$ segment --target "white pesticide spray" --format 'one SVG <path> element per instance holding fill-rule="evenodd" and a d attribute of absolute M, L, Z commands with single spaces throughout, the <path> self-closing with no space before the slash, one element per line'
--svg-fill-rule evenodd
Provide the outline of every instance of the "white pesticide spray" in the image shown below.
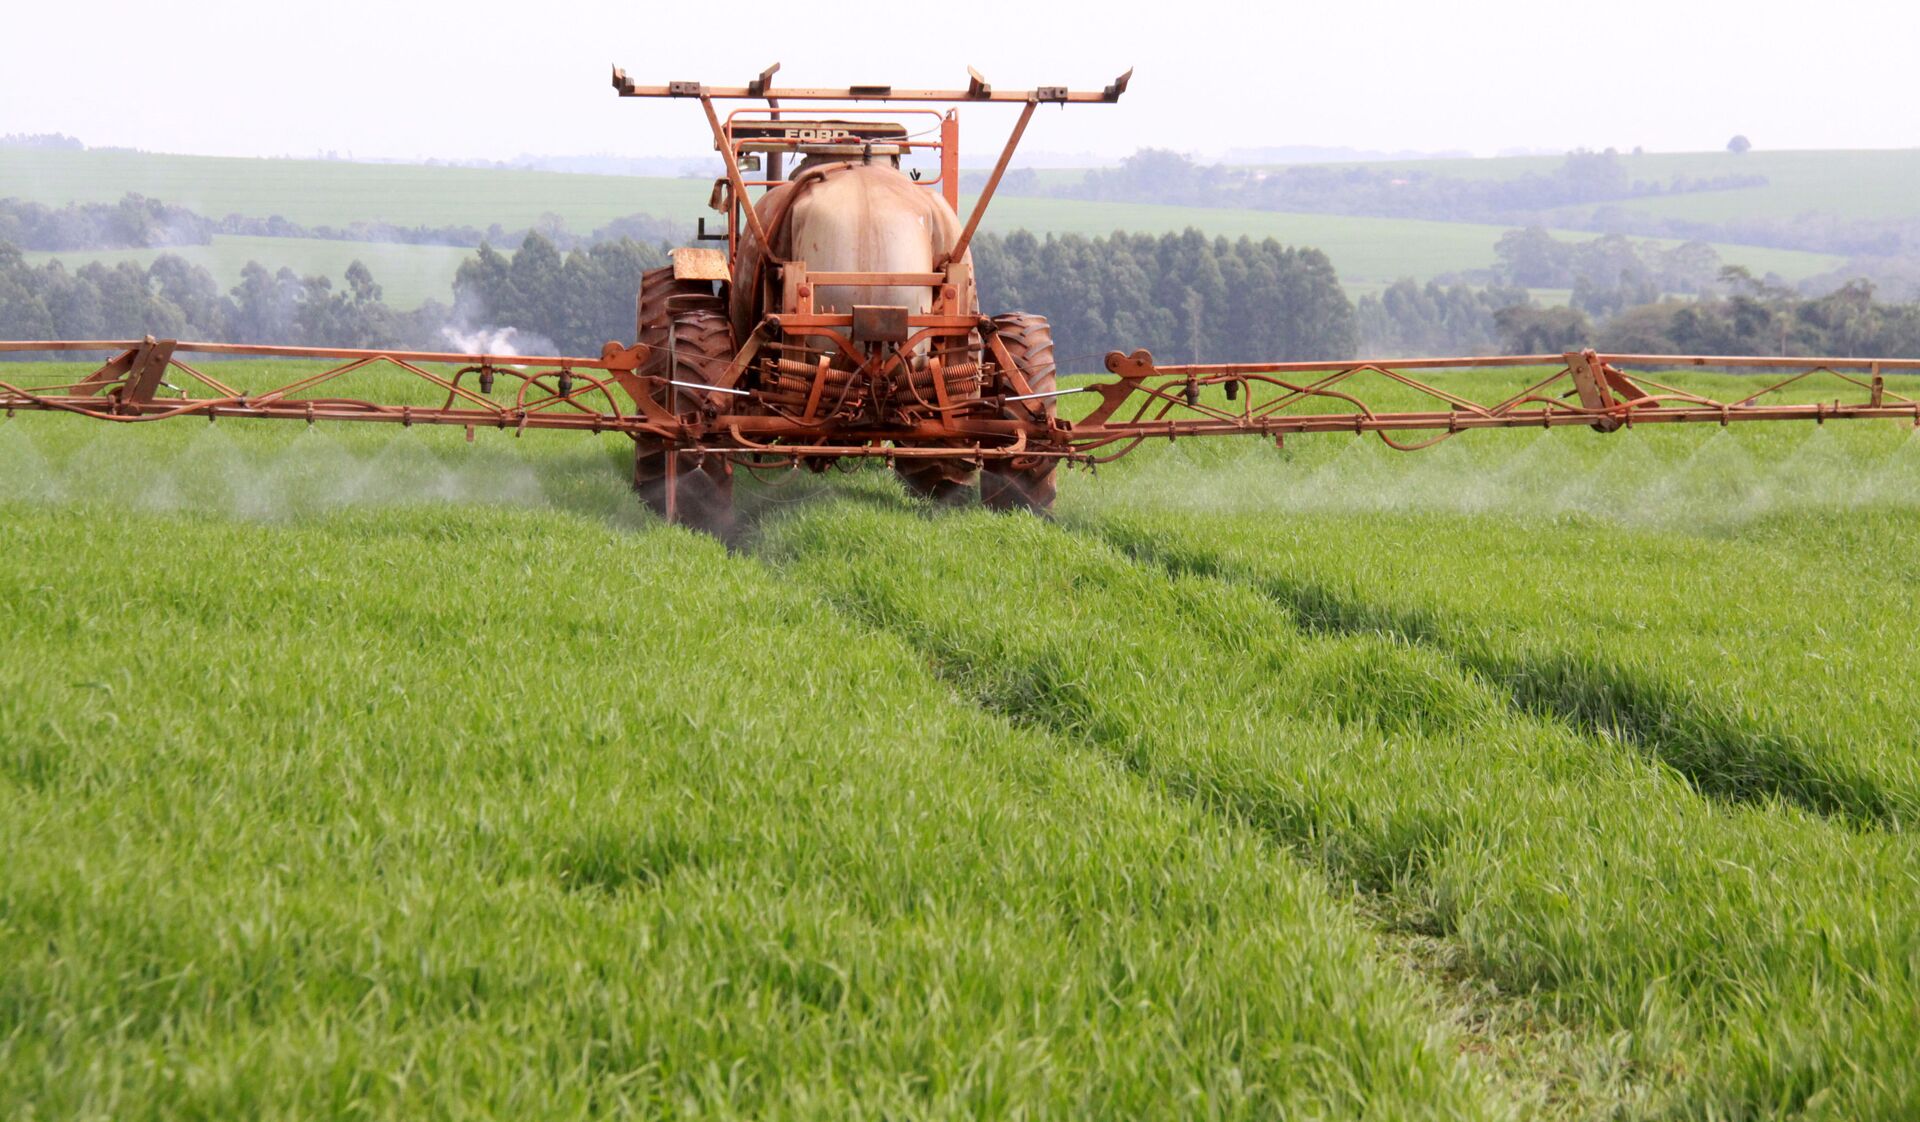
<path fill-rule="evenodd" d="M 1912 428 L 1902 442 L 1897 446 L 1861 481 L 1857 495 L 1858 505 L 1920 505 L 1920 428 Z"/>
<path fill-rule="evenodd" d="M 491 316 L 483 300 L 471 292 L 464 291 L 459 294 L 450 323 L 443 327 L 440 334 L 451 349 L 465 353 L 499 356 L 534 355 L 551 356 L 560 352 L 553 341 L 539 334 L 513 326 L 495 325 L 489 322 Z"/>
<path fill-rule="evenodd" d="M 9 501 L 39 503 L 60 502 L 65 496 L 57 471 L 40 449 L 28 431 L 28 425 L 15 422 L 0 422 L 0 496 Z"/>
<path fill-rule="evenodd" d="M 436 505 L 528 508 L 553 507 L 542 473 L 564 476 L 566 468 L 547 456 L 530 457 L 506 438 L 495 438 L 493 448 L 466 444 L 450 433 L 338 432 L 324 425 L 293 430 L 287 426 L 181 422 L 152 427 L 62 426 L 53 435 L 71 440 L 36 441 L 31 423 L 0 422 L 0 504 L 101 504 L 152 513 L 195 513 L 259 522 L 294 522 L 348 508 L 387 508 Z"/>
<path fill-rule="evenodd" d="M 1848 426 L 1756 426 L 1739 429 L 1647 425 L 1606 434 L 1543 432 L 1467 433 L 1430 450 L 1404 453 L 1387 448 L 1374 436 L 1289 438 L 1286 456 L 1252 443 L 1231 458 L 1149 445 L 1088 489 L 1086 510 L 1135 508 L 1226 515 L 1436 514 L 1524 521 L 1584 518 L 1649 532 L 1722 534 L 1759 520 L 1805 510 L 1920 509 L 1920 430 L 1903 433 L 1896 424 Z"/>
<path fill-rule="evenodd" d="M 550 356 L 558 354 L 557 346 L 546 337 L 511 326 L 502 327 L 490 325 L 471 327 L 460 324 L 452 324 L 441 328 L 441 335 L 451 349 L 465 353 L 499 356 L 539 355 Z"/>

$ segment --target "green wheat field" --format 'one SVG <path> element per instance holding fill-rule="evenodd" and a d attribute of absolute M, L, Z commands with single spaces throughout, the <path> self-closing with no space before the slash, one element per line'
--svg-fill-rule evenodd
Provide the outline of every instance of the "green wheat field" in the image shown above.
<path fill-rule="evenodd" d="M 192 421 L 120 426 L 21 414 L 0 435 L 0 1116 L 20 1119 L 542 1117 L 858 1118 L 1889 1119 L 1920 1117 L 1920 695 L 1909 687 L 1920 567 L 1920 438 L 1909 423 L 1477 433 L 1407 456 L 1354 436 L 1150 445 L 1118 464 L 1065 476 L 1053 521 L 915 502 L 881 469 L 740 483 L 748 530 L 733 548 L 650 517 L 630 495 L 621 438 Z"/>

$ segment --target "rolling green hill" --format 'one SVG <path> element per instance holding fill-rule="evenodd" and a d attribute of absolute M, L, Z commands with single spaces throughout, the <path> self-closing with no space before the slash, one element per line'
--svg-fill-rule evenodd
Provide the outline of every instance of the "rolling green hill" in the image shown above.
<path fill-rule="evenodd" d="M 182 205 L 217 219 L 231 213 L 255 217 L 280 216 L 304 225 L 343 225 L 356 221 L 382 221 L 404 226 L 491 225 L 522 229 L 553 213 L 582 233 L 624 215 L 689 213 L 704 205 L 711 183 L 697 179 L 577 175 L 526 171 L 308 160 L 208 157 L 121 152 L 0 149 L 0 197 L 14 196 L 53 205 L 71 202 L 112 202 L 130 191 Z"/>
<path fill-rule="evenodd" d="M 985 227 L 1003 232 L 1018 229 L 1096 235 L 1121 230 L 1158 233 L 1196 227 L 1214 235 L 1273 237 L 1284 243 L 1319 247 L 1332 259 L 1344 282 L 1387 282 L 1404 276 L 1424 280 L 1442 273 L 1487 267 L 1495 263 L 1494 244 L 1508 226 L 1235 209 L 1011 197 L 996 200 Z M 1714 246 L 1728 264 L 1744 264 L 1759 275 L 1773 271 L 1793 281 L 1837 268 L 1844 260 L 1834 255 L 1721 244 Z M 1586 240 L 1598 235 L 1557 230 L 1565 240 Z M 1662 246 L 1677 245 L 1677 241 L 1648 239 Z"/>
<path fill-rule="evenodd" d="M 1920 218 L 1920 191 L 1913 186 L 1920 177 L 1920 149 L 1882 151 L 1750 152 L 1742 156 L 1720 153 L 1642 157 L 1651 169 L 1647 176 L 1689 175 L 1702 176 L 1739 172 L 1767 176 L 1766 186 L 1642 199 L 1619 205 L 1645 212 L 1707 222 L 1720 222 L 1750 218 L 1789 218 L 1814 211 L 1849 219 Z"/>
<path fill-rule="evenodd" d="M 1920 148 L 1881 150 L 1752 151 L 1738 156 L 1728 152 L 1656 153 L 1623 156 L 1633 179 L 1667 183 L 1678 176 L 1700 179 L 1738 174 L 1766 176 L 1765 186 L 1644 198 L 1609 205 L 1708 222 L 1722 222 L 1754 218 L 1787 218 L 1811 211 L 1848 219 L 1920 218 L 1920 191 L 1913 186 L 1920 177 Z M 1509 179 L 1528 173 L 1548 173 L 1562 162 L 1559 156 L 1381 162 L 1356 166 L 1423 172 L 1430 175 L 1466 178 Z"/>
<path fill-rule="evenodd" d="M 1326 251 L 1352 294 L 1376 290 L 1404 275 L 1422 281 L 1447 272 L 1492 265 L 1494 242 L 1506 228 L 1488 225 L 1073 201 L 1011 197 L 996 201 L 984 228 L 1002 233 L 1018 229 L 1096 236 L 1119 230 L 1154 234 L 1197 226 L 1211 235 L 1273 237 L 1285 243 L 1314 246 Z M 234 284 L 249 259 L 340 279 L 351 260 L 365 261 L 395 307 L 414 308 L 427 299 L 450 300 L 454 272 L 471 251 L 459 248 L 307 239 L 220 236 L 210 245 L 156 249 L 28 254 L 31 260 L 58 258 L 73 267 L 90 260 L 147 262 L 163 253 L 175 253 L 207 267 L 219 279 Z M 1825 255 L 1737 246 L 1718 246 L 1726 261 L 1745 264 L 1761 275 L 1772 271 L 1794 280 L 1837 268 L 1842 259 Z M 1571 241 L 1594 235 L 1562 233 Z"/>
<path fill-rule="evenodd" d="M 636 212 L 689 221 L 702 215 L 710 184 L 700 179 L 557 174 L 527 171 L 286 159 L 253 159 L 97 151 L 0 150 L 0 194 L 51 204 L 112 201 L 131 191 L 183 205 L 211 216 L 283 217 L 308 226 L 376 220 L 401 225 L 523 228 L 553 214 L 581 232 Z M 1325 250 L 1353 291 L 1366 291 L 1404 275 L 1418 279 L 1491 265 L 1494 242 L 1507 227 L 1496 225 L 1002 196 L 989 213 L 986 229 L 1100 235 L 1119 230 L 1156 233 L 1196 227 L 1212 235 L 1268 237 Z M 1650 198 L 1618 205 L 1707 221 L 1744 216 L 1788 216 L 1819 207 L 1859 218 L 1920 212 L 1920 194 L 1906 188 L 1920 168 L 1920 150 L 1904 151 L 1655 154 L 1630 158 L 1637 178 L 1727 174 L 1730 169 L 1768 176 L 1766 187 Z M 396 305 L 413 306 L 428 298 L 448 299 L 460 249 L 296 239 L 220 238 L 211 246 L 174 250 L 233 280 L 246 260 L 338 277 L 355 257 L 367 262 Z M 1843 263 L 1838 256 L 1723 244 L 1715 246 L 1726 262 L 1795 280 L 1831 271 Z M 1449 175 L 1510 176 L 1552 168 L 1556 156 L 1389 164 Z M 58 255 L 72 265 L 88 260 L 150 260 L 158 251 L 83 251 Z M 1593 236 L 1562 231 L 1569 240 Z"/>

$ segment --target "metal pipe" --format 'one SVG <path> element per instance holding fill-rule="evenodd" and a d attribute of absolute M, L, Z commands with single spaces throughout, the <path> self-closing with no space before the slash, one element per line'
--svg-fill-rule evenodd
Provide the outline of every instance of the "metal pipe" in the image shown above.
<path fill-rule="evenodd" d="M 1150 372 L 1172 376 L 1230 376 L 1259 373 L 1293 373 L 1373 369 L 1467 369 L 1500 367 L 1565 365 L 1565 354 L 1540 355 L 1467 356 L 1444 358 L 1422 357 L 1400 359 L 1309 361 L 1265 363 L 1154 364 Z M 1804 369 L 1905 370 L 1920 371 L 1920 359 L 1887 359 L 1819 357 L 1795 358 L 1744 356 L 1635 355 L 1598 353 L 1595 358 L 1606 364 L 1663 368 L 1684 367 L 1771 367 Z M 1110 362 L 1127 360 L 1128 356 L 1116 351 L 1109 354 Z"/>
<path fill-rule="evenodd" d="M 973 209 L 961 234 L 948 254 L 948 261 L 958 261 L 964 256 L 981 220 L 1038 104 L 1037 100 L 1029 99 L 1025 104 L 991 175 Z"/>
<path fill-rule="evenodd" d="M 180 341 L 172 344 L 175 352 L 238 355 L 253 357 L 388 359 L 411 362 L 509 366 L 546 366 L 600 369 L 612 369 L 606 359 L 575 356 L 497 355 L 451 352 L 328 348 Z M 148 345 L 148 340 L 116 341 L 108 340 L 35 341 L 0 340 L 0 352 L 15 353 L 126 350 Z"/>
<path fill-rule="evenodd" d="M 1006 397 L 1004 401 L 1011 402 L 1058 397 L 1069 394 L 1088 391 L 1091 387 L 1082 386 L 1056 390 L 1031 393 Z"/>
<path fill-rule="evenodd" d="M 744 397 L 751 396 L 749 391 L 694 382 L 669 379 L 668 383 L 673 386 L 707 392 L 714 392 Z"/>
<path fill-rule="evenodd" d="M 752 201 L 748 196 L 729 135 L 719 119 L 710 97 L 702 95 L 700 99 L 722 155 L 734 197 L 733 204 L 745 213 L 750 228 L 756 240 L 765 251 L 771 253 L 772 249 Z"/>

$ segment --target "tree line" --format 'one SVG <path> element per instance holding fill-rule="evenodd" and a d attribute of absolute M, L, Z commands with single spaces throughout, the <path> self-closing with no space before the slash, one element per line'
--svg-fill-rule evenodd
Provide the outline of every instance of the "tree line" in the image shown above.
<path fill-rule="evenodd" d="M 1593 316 L 1606 316 L 1634 304 L 1652 301 L 1667 293 L 1696 294 L 1712 291 L 1722 271 L 1722 261 L 1715 248 L 1698 240 L 1667 249 L 1652 244 L 1638 244 L 1617 233 L 1579 242 L 1559 239 L 1540 226 L 1507 231 L 1495 244 L 1496 263 L 1484 278 L 1494 285 L 1529 288 L 1570 288 L 1572 305 Z"/>
<path fill-rule="evenodd" d="M 91 263 L 72 270 L 57 260 L 32 266 L 18 249 L 0 243 L 0 338 L 178 337 L 241 342 L 357 347 L 438 346 L 454 331 L 509 326 L 542 338 L 564 353 L 596 354 L 604 341 L 631 338 L 635 297 L 643 271 L 666 263 L 665 247 L 625 238 L 564 251 L 540 231 L 532 231 L 510 255 L 485 244 L 457 270 L 452 308 L 436 302 L 406 313 L 387 306 L 370 269 L 355 261 L 340 287 L 330 279 L 248 264 L 239 284 L 224 290 L 206 269 L 166 253 L 149 265 Z M 1256 360 L 1350 354 L 1355 342 L 1353 311 L 1325 254 L 1266 241 L 1210 239 L 1191 229 L 1183 234 L 1039 237 L 1027 233 L 981 236 L 975 243 L 976 272 L 986 311 L 1021 310 L 1045 314 L 1054 324 L 1057 352 L 1092 367 L 1111 348 L 1147 347 L 1164 359 Z"/>
<path fill-rule="evenodd" d="M 1164 361 L 1245 361 L 1340 358 L 1354 354 L 1555 353 L 1590 345 L 1617 352 L 1920 356 L 1920 304 L 1881 301 L 1870 281 L 1857 280 L 1812 297 L 1736 268 L 1723 268 L 1712 290 L 1687 299 L 1657 294 L 1620 305 L 1541 306 L 1519 287 L 1401 282 L 1350 303 L 1324 254 L 1267 241 L 1211 239 L 1191 230 L 1180 234 L 1040 237 L 1024 232 L 979 238 L 975 259 L 984 310 L 1040 312 L 1054 323 L 1058 355 L 1067 369 L 1094 370 L 1107 350 L 1147 347 Z M 603 341 L 631 338 L 634 297 L 643 271 L 666 263 L 664 247 L 626 239 L 564 251 L 536 230 L 510 255 L 485 244 L 458 270 L 453 307 L 435 301 L 408 312 L 390 307 L 369 268 L 355 261 L 342 282 L 249 263 L 237 284 L 225 288 L 206 269 L 169 253 L 148 264 L 29 264 L 21 250 L 0 242 L 0 339 L 165 337 L 321 346 L 462 349 L 461 333 L 514 326 L 559 353 L 596 354 Z"/>
<path fill-rule="evenodd" d="M 212 341 L 343 347 L 415 347 L 436 345 L 449 313 L 445 305 L 431 302 L 415 311 L 398 311 L 385 304 L 381 289 L 364 263 L 352 262 L 340 288 L 325 276 L 301 277 L 286 267 L 273 271 L 253 261 L 244 266 L 239 284 L 225 290 L 205 268 L 172 254 L 161 254 L 150 265 L 89 263 L 71 270 L 57 260 L 32 266 L 18 248 L 0 241 L 0 338 L 47 339 L 179 338 Z"/>
<path fill-rule="evenodd" d="M 606 340 L 631 341 L 635 330 L 635 303 L 643 272 L 668 263 L 665 248 L 624 238 L 562 253 L 552 240 L 537 231 L 528 233 L 510 257 L 483 243 L 475 256 L 461 263 L 455 278 L 455 319 L 460 323 L 508 326 L 550 342 L 562 354 L 597 355 Z"/>
<path fill-rule="evenodd" d="M 1540 306 L 1520 290 L 1402 281 L 1357 302 L 1356 319 L 1365 351 L 1386 356 L 1561 353 L 1590 346 L 1611 353 L 1752 355 L 1757 356 L 1920 357 L 1920 302 L 1883 301 L 1869 280 L 1856 279 L 1818 297 L 1756 277 L 1741 267 L 1723 268 L 1716 291 L 1691 298 L 1659 297 L 1595 315 L 1577 306 Z"/>
<path fill-rule="evenodd" d="M 641 213 L 624 216 L 584 234 L 574 233 L 559 216 L 548 213 L 531 226 L 513 231 L 497 223 L 483 230 L 472 225 L 414 226 L 358 221 L 338 226 L 301 224 L 277 215 L 260 217 L 231 214 L 217 220 L 183 207 L 129 192 L 115 203 L 72 203 L 58 208 L 15 198 L 0 199 L 0 240 L 25 250 L 50 251 L 150 248 L 209 244 L 216 235 L 295 238 L 476 248 L 484 243 L 511 244 L 536 231 L 563 251 L 628 238 L 645 243 L 673 241 L 687 234 L 687 225 Z"/>
<path fill-rule="evenodd" d="M 1062 185 L 1047 192 L 1058 196 L 1093 200 L 1479 222 L 1526 222 L 1553 208 L 1674 194 L 1765 185 L 1766 177 L 1749 173 L 1647 180 L 1633 178 L 1629 159 L 1612 150 L 1570 152 L 1554 169 L 1505 179 L 1451 176 L 1414 168 L 1361 165 L 1296 165 L 1265 169 L 1199 164 L 1187 155 L 1162 149 L 1141 149 L 1114 168 L 1090 170 L 1078 183 Z"/>
<path fill-rule="evenodd" d="M 1882 302 L 1870 280 L 1854 280 L 1822 296 L 1811 297 L 1752 276 L 1745 268 L 1726 269 L 1723 294 L 1692 301 L 1666 300 L 1626 309 L 1600 324 L 1593 334 L 1600 349 L 1621 353 L 1678 353 L 1858 357 L 1920 357 L 1920 302 Z"/>
<path fill-rule="evenodd" d="M 76 151 L 83 150 L 87 147 L 80 139 L 60 133 L 9 133 L 0 136 L 0 148 L 23 148 L 69 150 Z"/>
<path fill-rule="evenodd" d="M 1724 267 L 1714 247 L 1696 241 L 1667 249 L 1611 235 L 1579 242 L 1560 239 L 1542 227 L 1532 226 L 1506 232 L 1496 244 L 1493 267 L 1420 284 L 1404 278 L 1379 293 L 1363 295 L 1356 304 L 1356 325 L 1363 349 L 1375 354 L 1534 353 L 1564 348 L 1563 342 L 1587 338 L 1595 322 L 1673 294 L 1713 294 Z M 1528 288 L 1570 289 L 1568 307 L 1543 306 L 1532 300 Z"/>
<path fill-rule="evenodd" d="M 1837 270 L 1807 279 L 1800 284 L 1803 292 L 1826 292 L 1852 278 L 1869 277 L 1894 298 L 1904 300 L 1920 298 L 1920 219 L 1910 217 L 1846 218 L 1827 213 L 1807 212 L 1789 216 L 1746 217 L 1710 222 L 1603 205 L 1584 216 L 1570 216 L 1565 223 L 1568 227 L 1647 237 L 1683 238 L 1843 255 L 1849 259 Z"/>
<path fill-rule="evenodd" d="M 1318 358 L 1351 354 L 1356 342 L 1353 309 L 1328 258 L 1317 249 L 1286 247 L 1273 240 L 1211 238 L 1192 229 L 1160 235 L 1115 233 L 1106 237 L 1036 235 L 1022 230 L 1005 236 L 983 235 L 973 245 L 983 312 L 1024 311 L 1045 315 L 1052 324 L 1058 356 L 1078 360 L 1073 368 L 1094 370 L 1108 349 L 1148 348 L 1162 361 L 1244 361 Z"/>
<path fill-rule="evenodd" d="M 17 248 L 0 241 L 0 338 L 120 338 L 145 336 L 331 347 L 437 349 L 469 331 L 508 325 L 539 336 L 568 353 L 594 355 L 605 340 L 626 340 L 632 335 L 634 298 L 642 271 L 666 263 L 664 249 L 624 239 L 563 252 L 538 232 L 527 234 L 511 259 L 484 245 L 457 273 L 454 307 L 433 300 L 409 312 L 390 307 L 369 268 L 354 260 L 338 287 L 332 279 L 247 263 L 238 284 L 224 289 L 208 270 L 173 254 L 161 254 L 150 265 L 89 263 L 72 270 L 57 260 L 33 266 Z"/>
<path fill-rule="evenodd" d="M 1445 285 L 1433 280 L 1422 285 L 1411 279 L 1401 279 L 1377 294 L 1364 294 L 1356 303 L 1356 330 L 1363 350 L 1368 354 L 1399 357 L 1497 353 L 1507 347 L 1497 319 L 1504 310 L 1516 307 L 1531 308 L 1534 304 L 1526 290 L 1501 287 L 1476 287 L 1461 283 Z"/>
<path fill-rule="evenodd" d="M 56 208 L 14 198 L 0 199 L 0 240 L 21 249 L 52 251 L 134 248 L 208 244 L 218 225 L 187 208 L 129 193 L 116 203 L 76 203 Z"/>
<path fill-rule="evenodd" d="M 1147 347 L 1164 359 L 1210 358 L 1223 361 L 1349 354 L 1354 345 L 1352 309 L 1327 258 L 1317 250 L 1288 248 L 1274 241 L 1210 239 L 1191 229 L 1183 234 L 1037 237 L 1029 232 L 979 236 L 973 250 L 983 312 L 1023 310 L 1049 317 L 1058 356 L 1095 363 L 1110 349 Z M 471 320 L 482 318 L 542 336 L 571 353 L 597 353 L 602 341 L 630 337 L 640 273 L 665 262 L 662 252 L 626 239 L 564 254 L 544 237 L 531 233 L 510 257 L 486 245 L 461 266 L 455 281 L 456 305 Z"/>

